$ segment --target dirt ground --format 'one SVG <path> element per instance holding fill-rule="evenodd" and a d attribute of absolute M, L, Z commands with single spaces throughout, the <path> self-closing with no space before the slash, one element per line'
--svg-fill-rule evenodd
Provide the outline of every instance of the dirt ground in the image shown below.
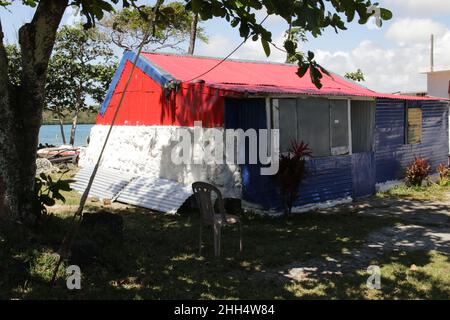
<path fill-rule="evenodd" d="M 385 255 L 407 251 L 434 251 L 450 256 L 450 201 L 429 201 L 407 200 L 395 198 L 378 198 L 372 197 L 355 203 L 327 209 L 319 210 L 323 214 L 338 214 L 343 211 L 351 212 L 361 216 L 394 217 L 398 219 L 399 223 L 392 227 L 386 227 L 369 234 L 364 245 L 359 249 L 345 251 L 334 257 L 321 257 L 302 262 L 298 261 L 274 270 L 268 270 L 259 275 L 265 278 L 273 278 L 283 281 L 312 281 L 319 280 L 324 277 L 335 275 L 341 275 L 348 272 L 365 269 L 372 263 Z"/>

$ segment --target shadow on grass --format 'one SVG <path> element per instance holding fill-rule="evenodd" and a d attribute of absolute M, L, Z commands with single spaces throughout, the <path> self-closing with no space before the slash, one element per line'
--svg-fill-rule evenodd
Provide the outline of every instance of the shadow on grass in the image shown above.
<path fill-rule="evenodd" d="M 270 219 L 254 217 L 244 217 L 244 253 L 238 255 L 238 231 L 232 228 L 225 228 L 222 237 L 223 246 L 221 259 L 213 257 L 212 230 L 205 231 L 203 257 L 198 256 L 198 239 L 199 221 L 196 214 L 184 216 L 165 215 L 137 209 L 114 210 L 124 218 L 124 238 L 121 244 L 104 248 L 102 260 L 90 265 L 80 265 L 82 273 L 82 290 L 68 291 L 65 285 L 64 267 L 60 271 L 58 281 L 52 291 L 48 291 L 48 284 L 56 259 L 54 253 L 69 226 L 68 216 L 58 215 L 34 233 L 18 233 L 14 230 L 3 230 L 0 246 L 0 298 L 43 299 L 245 299 L 344 298 L 366 298 L 371 296 L 364 290 L 367 275 L 359 274 L 356 270 L 350 274 L 323 280 L 319 283 L 294 283 L 253 276 L 266 270 L 280 268 L 294 261 L 307 261 L 314 258 L 334 256 L 365 245 L 368 234 L 383 227 L 392 226 L 398 221 L 393 218 L 376 217 L 342 213 L 338 215 L 304 214 L 287 219 Z M 428 289 L 426 295 L 439 296 L 443 293 L 439 284 L 429 282 L 433 289 Z M 408 288 L 409 282 L 403 284 L 399 296 L 406 295 L 415 288 Z M 402 261 L 400 256 L 399 265 L 406 268 L 407 261 Z M 384 284 L 389 288 L 389 278 Z M 392 288 L 397 280 L 392 280 Z"/>
<path fill-rule="evenodd" d="M 369 289 L 366 284 L 369 274 L 361 270 L 339 276 L 321 280 L 319 293 L 313 292 L 306 292 L 301 298 L 310 299 L 322 299 L 326 298 L 347 299 L 384 299 L 395 300 L 400 299 L 404 300 L 415 299 L 433 300 L 434 299 L 450 299 L 450 278 L 448 274 L 450 263 L 448 256 L 438 254 L 434 252 L 415 251 L 411 252 L 394 253 L 386 256 L 380 259 L 372 260 L 370 265 L 376 265 L 381 267 L 381 290 Z M 314 282 L 307 282 L 298 287 L 293 289 L 306 291 L 308 289 L 315 288 L 319 285 Z M 414 269 L 410 266 L 414 265 Z"/>

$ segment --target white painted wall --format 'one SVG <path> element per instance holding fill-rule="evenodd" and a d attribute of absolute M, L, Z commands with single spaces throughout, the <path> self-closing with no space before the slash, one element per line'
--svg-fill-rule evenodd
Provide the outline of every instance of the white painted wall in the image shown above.
<path fill-rule="evenodd" d="M 450 70 L 446 70 L 448 71 L 431 72 L 427 74 L 428 95 L 448 99 L 450 98 L 449 92 L 450 74 Z"/>
<path fill-rule="evenodd" d="M 156 126 L 115 126 L 113 130 L 104 154 L 101 166 L 105 168 L 115 169 L 136 176 L 165 178 L 188 185 L 196 181 L 210 182 L 220 188 L 225 197 L 240 198 L 242 183 L 240 169 L 238 165 L 175 165 L 171 160 L 172 149 L 178 144 L 177 132 L 182 127 Z M 79 163 L 80 167 L 93 166 L 96 162 L 110 126 L 96 125 L 91 130 L 89 146 L 81 153 Z M 183 128 L 189 130 L 192 134 L 193 128 Z"/>
<path fill-rule="evenodd" d="M 427 92 L 429 96 L 439 97 L 443 98 L 448 99 L 450 98 L 449 90 L 450 78 L 450 69 L 445 71 L 441 71 L 431 72 L 427 73 L 427 88 L 428 86 Z M 449 144 L 450 142 L 450 131 L 449 133 Z M 450 114 L 449 116 L 449 124 L 450 122 Z"/>

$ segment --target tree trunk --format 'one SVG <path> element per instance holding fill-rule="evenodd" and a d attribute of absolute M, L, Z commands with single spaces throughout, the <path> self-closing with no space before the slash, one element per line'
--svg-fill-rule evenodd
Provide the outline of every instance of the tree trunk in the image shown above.
<path fill-rule="evenodd" d="M 78 111 L 76 111 L 72 119 L 72 124 L 70 138 L 70 145 L 74 146 L 76 130 L 77 126 Z"/>
<path fill-rule="evenodd" d="M 70 138 L 70 145 L 74 146 L 77 123 L 79 113 L 83 106 L 85 97 L 83 95 L 83 86 L 82 81 L 80 81 L 78 91 L 77 89 L 76 96 L 76 106 L 73 114 Z"/>
<path fill-rule="evenodd" d="M 13 219 L 29 220 L 33 217 L 34 190 L 36 166 L 35 162 L 39 131 L 42 120 L 42 113 L 44 105 L 45 86 L 48 64 L 55 40 L 56 32 L 65 10 L 68 4 L 68 0 L 41 0 L 38 4 L 32 21 L 22 26 L 19 31 L 19 41 L 22 57 L 21 88 L 12 88 L 7 78 L 7 60 L 3 42 L 3 34 L 0 26 L 0 124 L 0 177 L 4 185 L 4 202 L 8 212 Z"/>
<path fill-rule="evenodd" d="M 5 203 L 4 202 L 5 197 L 4 196 L 4 192 L 3 182 L 1 176 L 0 177 L 0 221 L 7 216 L 7 208 Z"/>
<path fill-rule="evenodd" d="M 60 128 L 62 139 L 64 146 L 66 143 L 66 139 L 64 129 L 64 119 L 63 115 L 58 115 L 59 120 Z"/>
<path fill-rule="evenodd" d="M 19 200 L 17 196 L 20 192 L 20 172 L 19 168 L 20 160 L 17 148 L 19 144 L 15 139 L 19 137 L 17 128 L 19 124 L 15 121 L 17 113 L 16 109 L 12 107 L 15 104 L 13 100 L 15 95 L 15 88 L 9 85 L 9 80 L 7 75 L 8 65 L 7 57 L 5 49 L 3 45 L 3 35 L 1 21 L 0 24 L 0 124 L 0 180 L 2 183 L 2 199 L 0 199 L 3 209 L 3 215 L 5 215 L 19 212 Z"/>
<path fill-rule="evenodd" d="M 189 55 L 193 55 L 195 50 L 195 46 L 196 42 L 197 34 L 198 21 L 199 17 L 198 14 L 194 14 L 193 19 L 191 24 L 190 43 L 188 53 Z"/>

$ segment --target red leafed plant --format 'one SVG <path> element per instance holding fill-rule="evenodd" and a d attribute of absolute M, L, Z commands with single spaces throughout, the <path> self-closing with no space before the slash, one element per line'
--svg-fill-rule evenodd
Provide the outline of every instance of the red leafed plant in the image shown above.
<path fill-rule="evenodd" d="M 409 186 L 421 186 L 424 179 L 426 179 L 428 176 L 431 168 L 426 159 L 421 157 L 416 157 L 414 162 L 406 169 L 406 184 Z"/>
<path fill-rule="evenodd" d="M 450 175 L 450 168 L 447 166 L 441 163 L 437 168 L 437 173 L 438 173 L 440 178 L 439 182 L 441 185 L 445 185 L 448 184 Z"/>
<path fill-rule="evenodd" d="M 302 142 L 292 141 L 288 152 L 280 155 L 279 171 L 275 177 L 277 185 L 278 185 L 282 199 L 285 215 L 291 215 L 293 205 L 299 194 L 299 188 L 306 174 L 305 161 L 305 157 L 312 156 L 312 151 L 306 143 Z"/>

